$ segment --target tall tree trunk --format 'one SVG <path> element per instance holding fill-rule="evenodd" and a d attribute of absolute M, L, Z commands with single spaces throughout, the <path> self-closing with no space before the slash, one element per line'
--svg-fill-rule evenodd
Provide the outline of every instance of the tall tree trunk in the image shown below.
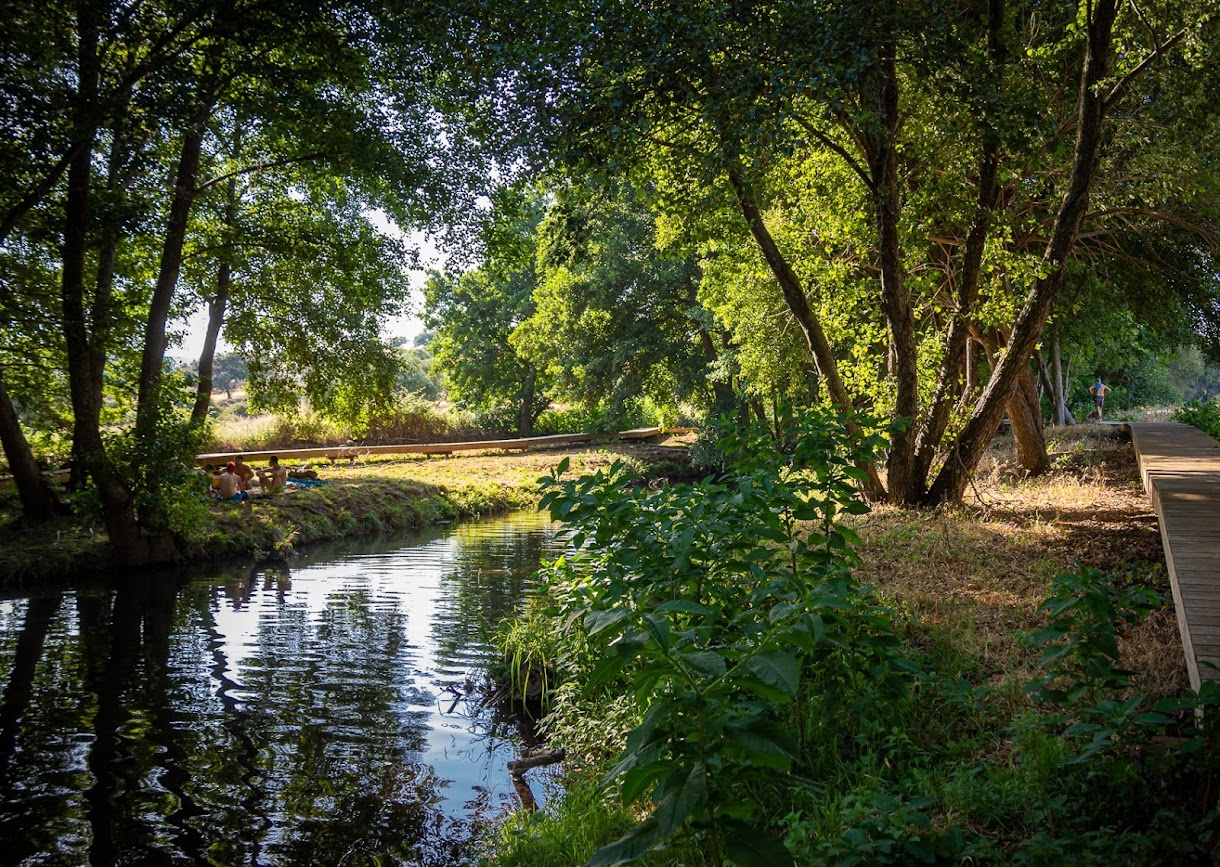
<path fill-rule="evenodd" d="M 713 395 L 713 415 L 716 416 L 733 413 L 736 408 L 736 397 L 732 383 L 717 379 L 710 382 Z M 719 354 L 711 334 L 701 325 L 696 323 L 697 331 L 707 367 L 711 368 L 719 360 Z"/>
<path fill-rule="evenodd" d="M 1032 373 L 1027 365 L 1007 404 L 1007 410 L 1012 424 L 1019 466 L 1031 475 L 1039 475 L 1049 470 L 1050 466 L 1046 448 L 1039 403 Z"/>
<path fill-rule="evenodd" d="M 1101 84 L 1107 76 L 1110 44 L 1116 13 L 1116 0 L 1095 0 L 1087 27 L 1087 38 L 1078 95 L 1076 143 L 1072 170 L 1044 258 L 1049 273 L 1036 280 L 1016 321 L 1003 359 L 992 376 L 929 491 L 928 502 L 937 503 L 960 498 L 971 474 L 975 471 L 1019 376 L 1028 366 L 1028 361 L 1062 284 L 1066 263 L 1075 244 L 1087 209 L 1091 185 L 1096 172 L 1106 106 L 1106 94 Z"/>
<path fill-rule="evenodd" d="M 866 97 L 878 119 L 875 133 L 869 137 L 867 149 L 873 185 L 874 216 L 878 238 L 882 303 L 890 330 L 894 376 L 896 384 L 896 414 L 906 425 L 892 434 L 887 465 L 888 499 L 900 504 L 917 504 L 922 494 L 922 479 L 917 476 L 916 446 L 919 409 L 917 356 L 913 311 L 902 262 L 899 228 L 901 198 L 899 189 L 897 140 L 899 124 L 898 85 L 893 43 L 881 44 L 878 75 L 865 89 Z"/>
<path fill-rule="evenodd" d="M 68 489 L 75 490 L 85 485 L 89 465 L 77 445 L 88 441 L 87 429 L 99 428 L 107 350 L 114 314 L 113 286 L 115 268 L 122 227 L 117 215 L 110 213 L 102 217 L 94 297 L 88 323 L 86 327 L 84 352 L 87 357 L 89 398 L 81 403 L 84 412 L 74 414 L 73 457 Z M 122 119 L 115 123 L 109 155 L 107 189 L 113 195 L 119 195 L 127 156 Z"/>
<path fill-rule="evenodd" d="M 225 314 L 231 277 L 231 265 L 226 261 L 220 265 L 217 282 L 216 296 L 208 302 L 209 316 L 204 341 L 198 363 L 198 382 L 196 396 L 190 419 L 192 425 L 202 425 L 207 418 L 211 403 L 215 351 Z"/>
<path fill-rule="evenodd" d="M 961 407 L 964 398 L 977 388 L 971 336 L 971 321 L 978 295 L 983 257 L 992 222 L 992 216 L 1000 197 L 999 173 L 1000 159 L 999 133 L 988 126 L 982 131 L 975 213 L 966 238 L 958 280 L 957 308 L 953 314 L 948 331 L 946 353 L 931 406 L 917 442 L 917 475 L 922 486 L 926 483 L 935 455 L 940 447 L 954 407 Z M 988 0 L 988 54 L 997 75 L 1011 56 L 1003 36 L 1005 16 L 1005 0 Z"/>
<path fill-rule="evenodd" d="M 1074 424 L 1075 421 L 1067 407 L 1067 391 L 1065 377 L 1065 373 L 1059 339 L 1058 328 L 1055 328 L 1052 334 L 1051 347 L 1051 362 L 1052 382 L 1054 389 L 1053 399 L 1055 408 L 1055 420 L 1058 425 Z"/>
<path fill-rule="evenodd" d="M 1053 407 L 1055 390 L 1052 381 L 1051 374 L 1040 349 L 1037 349 L 1033 355 L 1033 359 L 1038 375 L 1038 383 L 1043 393 L 1048 395 Z M 1054 411 L 1052 409 L 1051 425 L 1056 424 Z"/>
<path fill-rule="evenodd" d="M 156 428 L 160 410 L 163 367 L 168 344 L 167 323 L 182 264 L 182 255 L 190 213 L 196 195 L 197 179 L 207 118 L 212 108 L 210 103 L 184 134 L 175 179 L 175 184 L 161 257 L 160 268 L 149 309 L 145 332 L 139 386 L 135 433 L 138 441 L 151 442 L 156 435 Z"/>
<path fill-rule="evenodd" d="M 89 220 L 93 133 L 90 118 L 97 98 L 100 70 L 97 52 L 99 37 L 96 4 L 82 0 L 78 4 L 79 52 L 79 81 L 75 123 L 78 132 L 87 145 L 81 148 L 69 167 L 62 268 L 61 297 L 70 389 L 74 418 L 98 418 L 101 408 L 94 405 L 93 374 L 84 298 L 85 258 Z M 95 480 L 102 502 L 102 514 L 111 543 L 121 565 L 141 565 L 149 561 L 149 546 L 138 527 L 131 492 L 114 473 L 108 462 L 98 424 L 74 427 L 74 450 Z"/>
<path fill-rule="evenodd" d="M 786 303 L 802 331 L 812 354 L 818 373 L 832 404 L 842 411 L 849 412 L 855 408 L 839 374 L 832 350 L 819 321 L 810 308 L 800 279 L 780 251 L 763 220 L 752 190 L 739 163 L 734 162 L 728 174 L 742 213 L 752 234 L 780 287 Z M 865 494 L 871 499 L 885 499 L 886 491 L 875 464 L 870 462 L 861 467 L 868 476 L 864 484 Z"/>
<path fill-rule="evenodd" d="M 17 413 L 7 390 L 4 380 L 0 376 L 0 441 L 21 500 L 23 519 L 28 523 L 43 523 L 64 510 L 60 500 L 39 469 L 23 431 Z"/>
<path fill-rule="evenodd" d="M 220 331 L 223 324 L 232 278 L 232 253 L 231 240 L 237 217 L 237 175 L 230 175 L 226 189 L 225 226 L 227 237 L 221 251 L 222 260 L 218 273 L 216 294 L 209 304 L 209 318 L 198 366 L 198 383 L 196 396 L 191 415 L 191 425 L 199 426 L 206 420 L 211 401 L 214 358 Z M 234 135 L 231 155 L 236 156 L 240 150 L 241 132 L 240 117 L 235 123 Z"/>

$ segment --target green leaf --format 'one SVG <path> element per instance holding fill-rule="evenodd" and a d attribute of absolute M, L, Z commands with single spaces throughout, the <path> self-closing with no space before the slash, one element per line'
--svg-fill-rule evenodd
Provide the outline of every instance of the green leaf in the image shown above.
<path fill-rule="evenodd" d="M 715 677 L 723 677 L 726 672 L 726 664 L 724 658 L 719 654 L 713 651 L 700 651 L 681 654 L 681 658 L 698 670 Z"/>
<path fill-rule="evenodd" d="M 655 607 L 654 611 L 658 613 L 668 613 L 673 612 L 684 613 L 699 616 L 704 616 L 711 613 L 711 609 L 691 600 L 679 599 L 665 602 Z"/>
<path fill-rule="evenodd" d="M 662 783 L 657 793 L 659 799 L 653 815 L 663 836 L 668 837 L 678 830 L 689 816 L 702 805 L 707 793 L 706 767 L 701 763 L 695 765 L 688 770 L 680 768 Z"/>
<path fill-rule="evenodd" d="M 769 652 L 756 654 L 747 660 L 744 667 L 761 681 L 779 690 L 789 697 L 795 697 L 799 684 L 799 664 L 796 658 L 790 654 L 782 651 L 771 651 Z"/>
<path fill-rule="evenodd" d="M 613 608 L 592 611 L 586 616 L 584 622 L 586 631 L 589 636 L 595 635 L 613 626 L 626 620 L 629 612 L 622 608 Z"/>
<path fill-rule="evenodd" d="M 637 860 L 649 852 L 662 846 L 664 838 L 655 819 L 649 819 L 633 828 L 617 841 L 599 849 L 587 863 L 586 867 L 614 867 Z"/>
<path fill-rule="evenodd" d="M 732 721 L 725 726 L 725 735 L 733 743 L 757 754 L 761 764 L 785 770 L 799 757 L 799 746 L 785 728 L 776 721 L 761 717 L 750 717 L 745 719 Z"/>

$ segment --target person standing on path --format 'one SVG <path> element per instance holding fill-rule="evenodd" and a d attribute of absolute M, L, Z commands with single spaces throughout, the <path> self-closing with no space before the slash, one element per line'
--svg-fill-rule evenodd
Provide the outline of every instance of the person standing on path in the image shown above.
<path fill-rule="evenodd" d="M 1095 382 L 1089 389 L 1094 398 L 1097 419 L 1101 420 L 1103 411 L 1104 399 L 1106 394 L 1110 393 L 1111 389 L 1103 383 L 1099 375 Z"/>

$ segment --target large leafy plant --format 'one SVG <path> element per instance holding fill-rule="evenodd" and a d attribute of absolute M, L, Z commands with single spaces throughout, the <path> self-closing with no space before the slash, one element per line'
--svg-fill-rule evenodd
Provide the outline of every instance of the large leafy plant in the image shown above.
<path fill-rule="evenodd" d="M 778 864 L 792 861 L 779 839 L 768 836 L 754 806 L 762 789 L 816 784 L 797 775 L 809 713 L 827 712 L 863 676 L 903 686 L 905 661 L 898 659 L 886 611 L 852 579 L 854 533 L 838 522 L 839 516 L 867 511 L 854 486 L 863 476 L 857 465 L 873 457 L 885 439 L 860 421 L 822 412 L 781 419 L 775 430 L 730 431 L 719 443 L 728 467 L 722 478 L 650 491 L 627 484 L 618 464 L 576 480 L 563 480 L 565 461 L 547 481 L 543 505 L 569 526 L 574 553 L 550 566 L 549 581 L 569 626 L 582 629 L 599 658 L 588 667 L 587 684 L 591 689 L 617 679 L 630 691 L 643 716 L 605 782 L 618 785 L 624 803 L 652 802 L 650 817 L 594 856 L 592 866 L 632 861 L 683 833 L 697 835 L 718 863 L 726 855 L 739 864 Z"/>

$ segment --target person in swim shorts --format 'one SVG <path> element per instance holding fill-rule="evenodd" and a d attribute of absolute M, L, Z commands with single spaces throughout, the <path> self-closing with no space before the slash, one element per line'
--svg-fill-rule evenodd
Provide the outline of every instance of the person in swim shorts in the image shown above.
<path fill-rule="evenodd" d="M 1099 375 L 1094 384 L 1090 386 L 1090 393 L 1094 396 L 1096 414 L 1099 421 L 1102 417 L 1105 395 L 1109 393 L 1111 389 L 1103 383 Z"/>

